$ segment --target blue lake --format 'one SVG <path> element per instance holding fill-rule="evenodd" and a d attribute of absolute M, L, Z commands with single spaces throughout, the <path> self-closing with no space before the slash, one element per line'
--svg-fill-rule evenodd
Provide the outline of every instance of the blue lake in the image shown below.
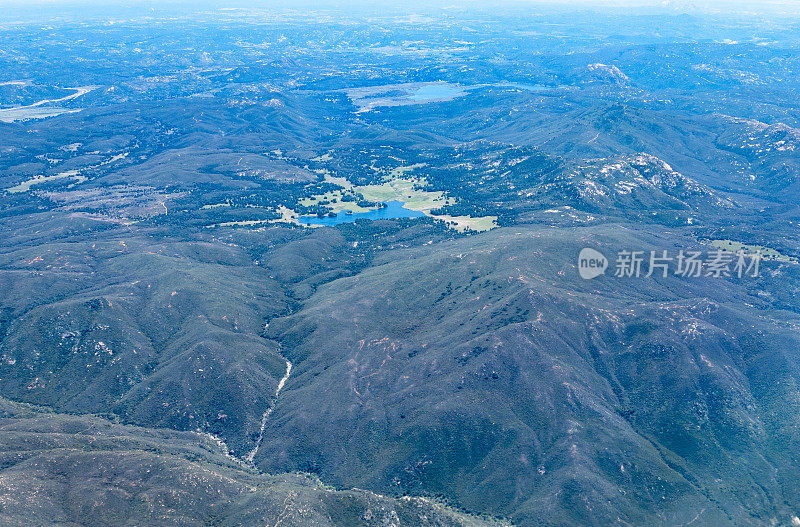
<path fill-rule="evenodd" d="M 373 220 L 384 219 L 412 218 L 425 216 L 422 212 L 406 209 L 403 202 L 397 201 L 386 202 L 387 207 L 363 213 L 348 214 L 344 212 L 340 212 L 334 217 L 319 218 L 316 216 L 301 216 L 298 220 L 300 223 L 313 225 L 324 225 L 329 226 L 344 223 L 353 223 L 359 219 Z"/>
<path fill-rule="evenodd" d="M 445 83 L 437 83 L 433 84 L 426 84 L 418 87 L 413 92 L 409 94 L 408 98 L 413 101 L 421 102 L 444 99 L 450 99 L 464 95 L 467 92 L 459 86 Z"/>

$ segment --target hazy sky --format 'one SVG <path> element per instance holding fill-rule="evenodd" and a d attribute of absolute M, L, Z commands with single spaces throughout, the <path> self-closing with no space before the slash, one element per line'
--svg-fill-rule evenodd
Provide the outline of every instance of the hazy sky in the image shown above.
<path fill-rule="evenodd" d="M 659 8 L 671 11 L 682 11 L 691 12 L 704 11 L 728 13 L 732 12 L 779 13 L 800 16 L 800 0 L 499 0 L 411 0 L 412 4 L 431 7 L 466 6 L 491 7 L 498 4 L 540 4 L 591 7 L 640 7 Z M 312 6 L 320 8 L 343 7 L 359 5 L 376 7 L 383 4 L 399 7 L 409 4 L 408 0 L 267 0 L 258 1 L 202 0 L 200 2 L 187 0 L 118 0 L 114 1 L 82 0 L 0 0 L 0 6 L 5 7 L 42 9 L 47 7 L 56 8 L 88 6 L 95 8 L 101 8 L 105 6 L 142 7 L 166 7 L 201 8 L 233 6 L 239 7 L 296 8 L 308 8 Z M 0 22 L 2 22 L 2 12 L 0 12 Z"/>
<path fill-rule="evenodd" d="M 506 0 L 499 3 L 562 4 L 573 5 L 578 4 L 604 6 L 651 6 L 701 8 L 706 7 L 722 8 L 734 6 L 739 7 L 748 7 L 754 9 L 782 6 L 787 8 L 796 7 L 800 8 L 800 0 Z M 85 0 L 0 0 L 0 5 L 63 5 L 122 6 L 145 5 L 184 4 L 189 5 L 199 3 L 188 0 L 119 0 L 115 1 Z M 230 5 L 258 7 L 263 6 L 270 6 L 291 8 L 293 4 L 305 4 L 309 2 L 286 0 L 271 0 L 244 2 L 222 0 L 217 2 L 200 2 L 222 5 Z M 403 1 L 383 0 L 330 0 L 319 3 L 345 5 L 353 3 L 387 4 L 397 6 L 408 2 Z M 497 0 L 440 0 L 432 3 L 445 5 L 449 3 L 457 5 L 488 5 L 497 4 Z"/>

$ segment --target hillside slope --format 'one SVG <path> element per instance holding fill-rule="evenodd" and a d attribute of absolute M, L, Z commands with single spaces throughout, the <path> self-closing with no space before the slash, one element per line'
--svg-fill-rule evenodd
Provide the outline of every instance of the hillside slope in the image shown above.
<path fill-rule="evenodd" d="M 2 466 L 0 470 L 0 523 L 7 526 L 58 525 L 81 526 L 151 525 L 155 526 L 212 525 L 380 526 L 398 524 L 434 527 L 457 526 L 461 527 L 500 526 L 499 522 L 467 516 L 428 500 L 410 498 L 394 499 L 363 491 L 337 491 L 306 475 L 292 474 L 269 476 L 260 474 L 227 455 L 224 447 L 211 435 L 124 426 L 96 417 L 58 414 L 0 399 L 0 446 Z"/>
<path fill-rule="evenodd" d="M 774 263 L 760 280 L 666 277 L 579 279 L 575 266 L 578 252 L 585 245 L 609 250 L 694 247 L 697 241 L 620 224 L 568 230 L 516 226 L 424 249 L 386 253 L 374 267 L 321 287 L 297 314 L 270 322 L 270 330 L 295 366 L 269 420 L 256 462 L 266 470 L 310 470 L 337 484 L 375 488 L 385 492 L 439 494 L 471 510 L 507 516 L 522 525 L 603 525 L 617 521 L 653 525 L 764 524 L 787 522 L 800 509 L 797 467 L 790 462 L 798 455 L 798 408 L 798 316 L 777 310 L 758 297 L 797 282 L 796 268 Z"/>

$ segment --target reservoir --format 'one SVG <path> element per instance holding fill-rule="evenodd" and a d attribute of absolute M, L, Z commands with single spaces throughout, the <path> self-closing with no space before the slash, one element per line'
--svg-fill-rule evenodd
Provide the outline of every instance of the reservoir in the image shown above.
<path fill-rule="evenodd" d="M 447 83 L 431 83 L 421 85 L 408 94 L 409 99 L 416 102 L 424 102 L 442 100 L 448 100 L 465 95 L 466 91 L 459 86 Z"/>
<path fill-rule="evenodd" d="M 312 225 L 324 225 L 329 226 L 344 223 L 353 223 L 359 219 L 373 220 L 384 219 L 412 218 L 425 216 L 422 212 L 406 209 L 403 202 L 397 201 L 390 201 L 385 203 L 386 207 L 375 210 L 362 213 L 352 213 L 340 212 L 334 217 L 330 217 L 320 218 L 316 216 L 302 216 L 297 219 L 299 223 Z"/>

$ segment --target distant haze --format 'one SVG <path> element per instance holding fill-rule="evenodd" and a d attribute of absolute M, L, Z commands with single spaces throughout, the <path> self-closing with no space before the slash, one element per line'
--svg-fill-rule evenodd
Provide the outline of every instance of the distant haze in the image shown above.
<path fill-rule="evenodd" d="M 491 2 L 483 0 L 440 0 L 409 2 L 400 2 L 392 0 L 301 0 L 270 0 L 258 2 L 216 1 L 193 2 L 181 0 L 154 1 L 146 0 L 107 2 L 88 0 L 0 0 L 0 6 L 27 7 L 33 6 L 76 7 L 155 7 L 173 6 L 198 7 L 287 8 L 308 8 L 314 6 L 320 8 L 339 8 L 383 5 L 397 8 L 404 6 L 471 7 L 495 6 L 499 3 L 509 5 L 561 5 L 593 7 L 643 7 L 695 11 L 777 12 L 796 13 L 800 5 L 800 0 L 595 0 L 508 0 L 497 2 Z"/>

